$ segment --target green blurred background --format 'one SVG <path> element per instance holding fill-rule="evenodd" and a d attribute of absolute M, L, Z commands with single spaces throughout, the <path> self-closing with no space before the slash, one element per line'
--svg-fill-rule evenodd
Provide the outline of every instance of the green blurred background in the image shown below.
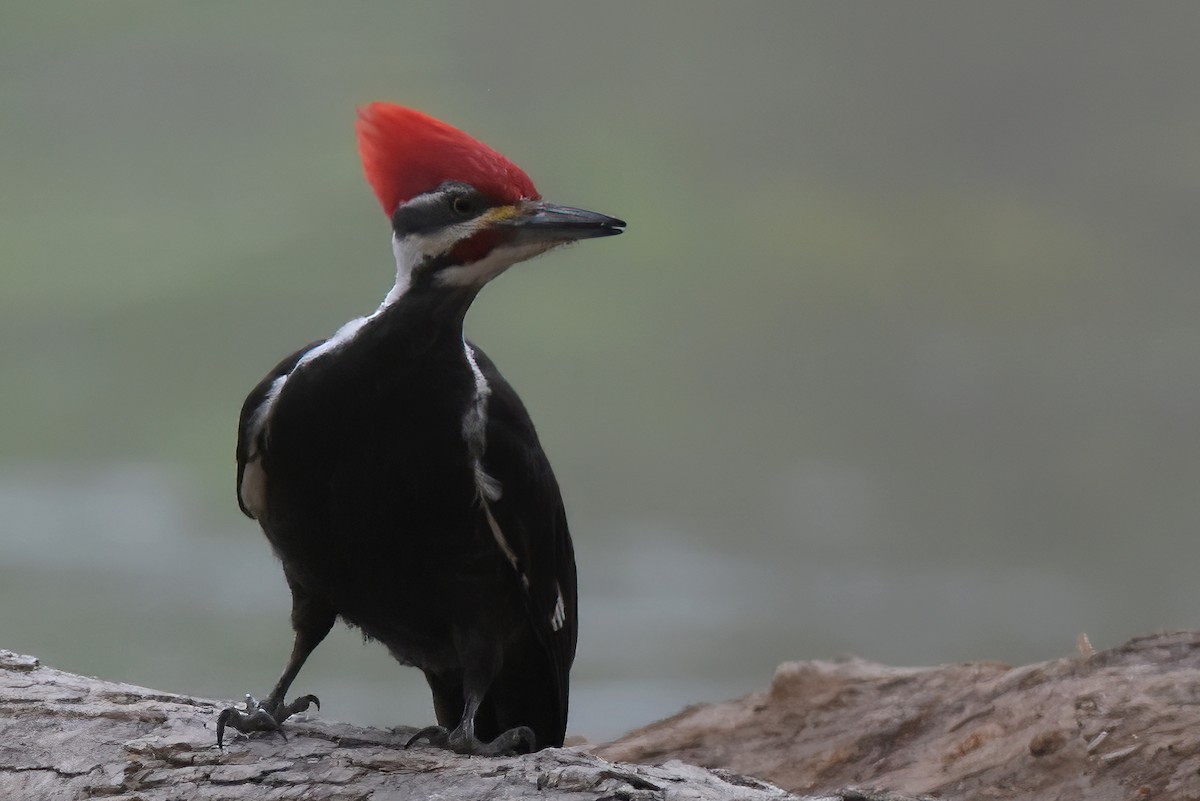
<path fill-rule="evenodd" d="M 513 270 L 480 296 L 467 327 L 525 397 L 563 484 L 577 542 L 582 602 L 572 730 L 604 738 L 688 704 L 763 687 L 780 660 L 854 655 L 891 663 L 1043 659 L 1070 653 L 1081 630 L 1100 648 L 1141 632 L 1200 624 L 1197 408 L 1200 404 L 1200 7 L 1192 4 L 1049 3 L 196 3 L 115 1 L 100 3 L 5 2 L 0 19 L 0 643 L 61 668 L 226 699 L 270 688 L 290 646 L 287 589 L 260 533 L 236 511 L 232 454 L 236 416 L 244 394 L 279 357 L 374 307 L 392 283 L 388 226 L 360 175 L 352 131 L 355 105 L 381 98 L 416 106 L 471 131 L 527 168 L 546 198 L 618 215 L 631 223 L 625 237 L 582 245 Z M 320 694 L 328 717 L 380 724 L 427 724 L 433 717 L 421 677 L 340 627 L 302 673 L 295 690 Z"/>

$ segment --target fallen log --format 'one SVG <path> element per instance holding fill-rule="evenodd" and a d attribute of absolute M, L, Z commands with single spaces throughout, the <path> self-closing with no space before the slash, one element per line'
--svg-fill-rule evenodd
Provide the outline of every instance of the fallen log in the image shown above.
<path fill-rule="evenodd" d="M 697 705 L 593 750 L 603 758 L 654 764 L 670 759 L 757 776 L 799 794 L 848 785 L 882 786 L 904 793 L 950 799 L 1121 801 L 1139 799 L 1200 800 L 1200 632 L 1180 632 L 1137 638 L 1117 648 L 1095 654 L 1082 635 L 1076 655 L 1021 667 L 986 662 L 900 669 L 862 661 L 785 663 L 778 668 L 769 689 L 726 703 Z"/>
<path fill-rule="evenodd" d="M 834 801 L 913 798 L 1113 801 L 1142 798 L 1200 800 L 1200 633 L 1184 632 L 1145 637 L 1097 654 L 1083 641 L 1076 655 L 1018 668 L 995 663 L 964 663 L 925 668 L 895 668 L 859 661 L 786 663 L 779 668 L 769 689 L 738 700 L 696 706 L 607 744 L 501 759 L 463 757 L 424 747 L 399 747 L 415 729 L 369 729 L 314 718 L 289 720 L 288 739 L 272 735 L 238 736 L 222 751 L 215 748 L 215 715 L 227 704 L 83 677 L 40 666 L 35 658 L 0 652 L 0 798 L 155 800 L 184 798 L 253 801 L 264 799 L 569 799 L 626 801 L 798 799 L 787 791 Z"/>
<path fill-rule="evenodd" d="M 221 750 L 215 746 L 215 721 L 225 702 L 174 694 L 71 674 L 40 665 L 35 658 L 0 650 L 0 800 L 49 801 L 102 798 L 108 801 L 164 801 L 183 798 L 204 801 L 264 801 L 283 798 L 310 801 L 396 801 L 406 799 L 477 800 L 536 799 L 547 801 L 798 801 L 797 797 L 755 778 L 673 762 L 654 767 L 609 762 L 579 749 L 554 749 L 512 758 L 465 757 L 419 745 L 407 750 L 400 746 L 416 729 L 381 730 L 310 718 L 288 720 L 286 738 L 273 734 L 235 737 Z M 838 801 L 886 797 L 847 791 L 821 800 Z"/>

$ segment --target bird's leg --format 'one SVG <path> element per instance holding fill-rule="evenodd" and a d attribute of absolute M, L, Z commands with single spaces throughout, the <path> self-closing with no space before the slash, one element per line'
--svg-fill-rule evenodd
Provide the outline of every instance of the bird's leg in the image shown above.
<path fill-rule="evenodd" d="M 292 622 L 295 633 L 293 649 L 283 673 L 267 698 L 260 702 L 248 694 L 245 703 L 245 712 L 232 706 L 222 710 L 217 719 L 217 745 L 222 748 L 224 731 L 227 726 L 246 734 L 258 731 L 277 731 L 286 738 L 280 726 L 286 719 L 315 705 L 319 709 L 319 699 L 311 694 L 298 697 L 289 703 L 285 701 L 287 692 L 308 657 L 329 632 L 337 616 L 332 607 L 316 601 L 289 578 L 293 596 Z"/>
<path fill-rule="evenodd" d="M 409 748 L 415 741 L 425 740 L 436 748 L 445 748 L 460 754 L 473 754 L 479 757 L 509 757 L 513 754 L 532 752 L 537 746 L 533 731 L 526 725 L 519 725 L 501 733 L 492 742 L 485 742 L 475 736 L 475 716 L 479 711 L 479 705 L 485 694 L 477 681 L 474 686 L 468 680 L 468 686 L 463 690 L 467 700 L 463 705 L 462 716 L 453 730 L 440 725 L 429 725 L 409 738 L 404 747 Z M 439 706 L 437 718 L 446 723 L 450 722 L 442 717 L 446 711 Z M 431 688 L 437 678 L 430 676 Z M 434 693 L 434 706 L 438 706 L 436 693 Z"/>
<path fill-rule="evenodd" d="M 490 742 L 484 742 L 475 737 L 475 717 L 483 694 L 468 692 L 461 721 L 455 729 L 449 730 L 439 725 L 426 727 L 415 734 L 406 742 L 406 748 L 423 739 L 436 747 L 443 748 L 462 754 L 485 756 L 508 756 L 536 750 L 535 734 L 528 726 L 518 726 L 503 732 Z"/>
<path fill-rule="evenodd" d="M 435 710 L 440 725 L 424 728 L 409 738 L 406 748 L 421 740 L 427 740 L 431 745 L 463 754 L 487 756 L 507 756 L 536 750 L 536 737 L 531 727 L 521 725 L 502 732 L 490 742 L 484 742 L 476 736 L 476 718 L 481 704 L 503 664 L 501 645 L 474 626 L 453 630 L 452 639 L 462 672 L 451 671 L 441 674 L 426 672 L 426 677 L 434 694 Z M 461 716 L 455 716 L 455 708 L 462 707 Z"/>

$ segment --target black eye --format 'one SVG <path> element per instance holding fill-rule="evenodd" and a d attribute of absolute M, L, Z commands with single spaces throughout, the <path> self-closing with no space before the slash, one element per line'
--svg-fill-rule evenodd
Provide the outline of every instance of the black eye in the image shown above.
<path fill-rule="evenodd" d="M 461 215 L 466 215 L 472 212 L 472 204 L 470 199 L 464 196 L 455 196 L 452 202 L 452 208 L 455 213 Z"/>

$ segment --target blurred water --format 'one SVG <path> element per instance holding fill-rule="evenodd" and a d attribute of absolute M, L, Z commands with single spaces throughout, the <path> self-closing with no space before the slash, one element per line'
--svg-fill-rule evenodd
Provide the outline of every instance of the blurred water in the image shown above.
<path fill-rule="evenodd" d="M 563 488 L 579 553 L 582 620 L 572 730 L 602 738 L 690 703 L 764 687 L 778 661 L 850 654 L 900 665 L 982 658 L 1021 662 L 1067 654 L 1082 629 L 1099 648 L 1157 628 L 1196 627 L 1200 611 L 1193 566 L 1199 561 L 1200 255 L 1200 15 L 1194 6 L 1017 2 L 998 4 L 611 3 L 605 6 L 544 2 L 338 5 L 294 2 L 57 4 L 12 0 L 0 29 L 0 643 L 67 669 L 224 698 L 269 689 L 290 646 L 287 589 L 263 539 L 232 503 L 233 427 L 243 395 L 280 356 L 376 306 L 393 276 L 387 225 L 359 172 L 352 134 L 354 105 L 378 98 L 411 104 L 464 127 L 527 168 L 547 198 L 615 214 L 631 223 L 623 237 L 573 248 L 510 271 L 482 294 L 466 323 L 528 404 Z M 428 691 L 413 672 L 339 628 L 306 667 L 296 689 L 321 695 L 330 716 L 380 724 L 429 721 Z"/>
<path fill-rule="evenodd" d="M 247 520 L 235 537 L 197 528 L 186 486 L 168 466 L 125 463 L 0 477 L 0 508 L 5 509 L 4 563 L 0 568 L 0 609 L 14 610 L 25 597 L 38 599 L 30 613 L 0 615 L 0 634 L 6 647 L 30 652 L 59 667 L 181 691 L 236 699 L 242 691 L 264 692 L 273 682 L 291 644 L 287 620 L 290 598 L 279 570 L 255 524 Z M 694 629 L 718 631 L 750 612 L 744 608 L 713 609 L 714 599 L 697 592 L 706 579 L 700 556 L 653 546 L 640 559 L 618 554 L 609 564 L 585 566 L 584 634 L 575 685 L 573 729 L 595 737 L 611 737 L 631 726 L 674 711 L 691 701 L 737 690 L 731 677 L 721 675 L 674 679 L 660 672 L 672 659 L 661 632 L 674 626 L 673 637 L 692 638 Z M 319 693 L 330 717 L 378 725 L 421 724 L 432 719 L 428 690 L 418 672 L 395 664 L 378 646 L 364 646 L 358 635 L 339 626 L 311 660 L 296 688 Z"/>
<path fill-rule="evenodd" d="M 1060 620 L 1084 622 L 1107 616 L 1105 587 L 1090 587 L 1066 574 L 1031 566 L 995 569 L 961 564 L 952 570 L 849 563 L 835 553 L 793 564 L 773 563 L 751 555 L 716 554 L 666 526 L 633 523 L 603 545 L 577 533 L 581 584 L 581 642 L 574 676 L 572 732 L 605 739 L 701 700 L 719 700 L 765 686 L 778 660 L 852 653 L 920 663 L 927 654 L 950 653 L 986 657 L 999 642 L 1020 642 L 1051 655 L 1068 651 L 1075 629 L 1061 627 Z M 54 666 L 170 690 L 226 698 L 270 688 L 290 646 L 289 597 L 281 573 L 251 520 L 230 531 L 204 530 L 185 482 L 169 466 L 122 463 L 79 469 L 0 474 L 0 508 L 5 509 L 0 609 L 13 610 L 24 597 L 37 600 L 25 613 L 0 615 L 0 638 L 6 647 L 31 652 Z M 380 649 L 339 626 L 305 668 L 295 689 L 320 694 L 328 717 L 378 725 L 421 724 L 432 719 L 427 689 L 416 670 L 399 667 Z M 821 497 L 834 505 L 857 487 L 855 477 L 835 472 L 822 478 Z"/>

